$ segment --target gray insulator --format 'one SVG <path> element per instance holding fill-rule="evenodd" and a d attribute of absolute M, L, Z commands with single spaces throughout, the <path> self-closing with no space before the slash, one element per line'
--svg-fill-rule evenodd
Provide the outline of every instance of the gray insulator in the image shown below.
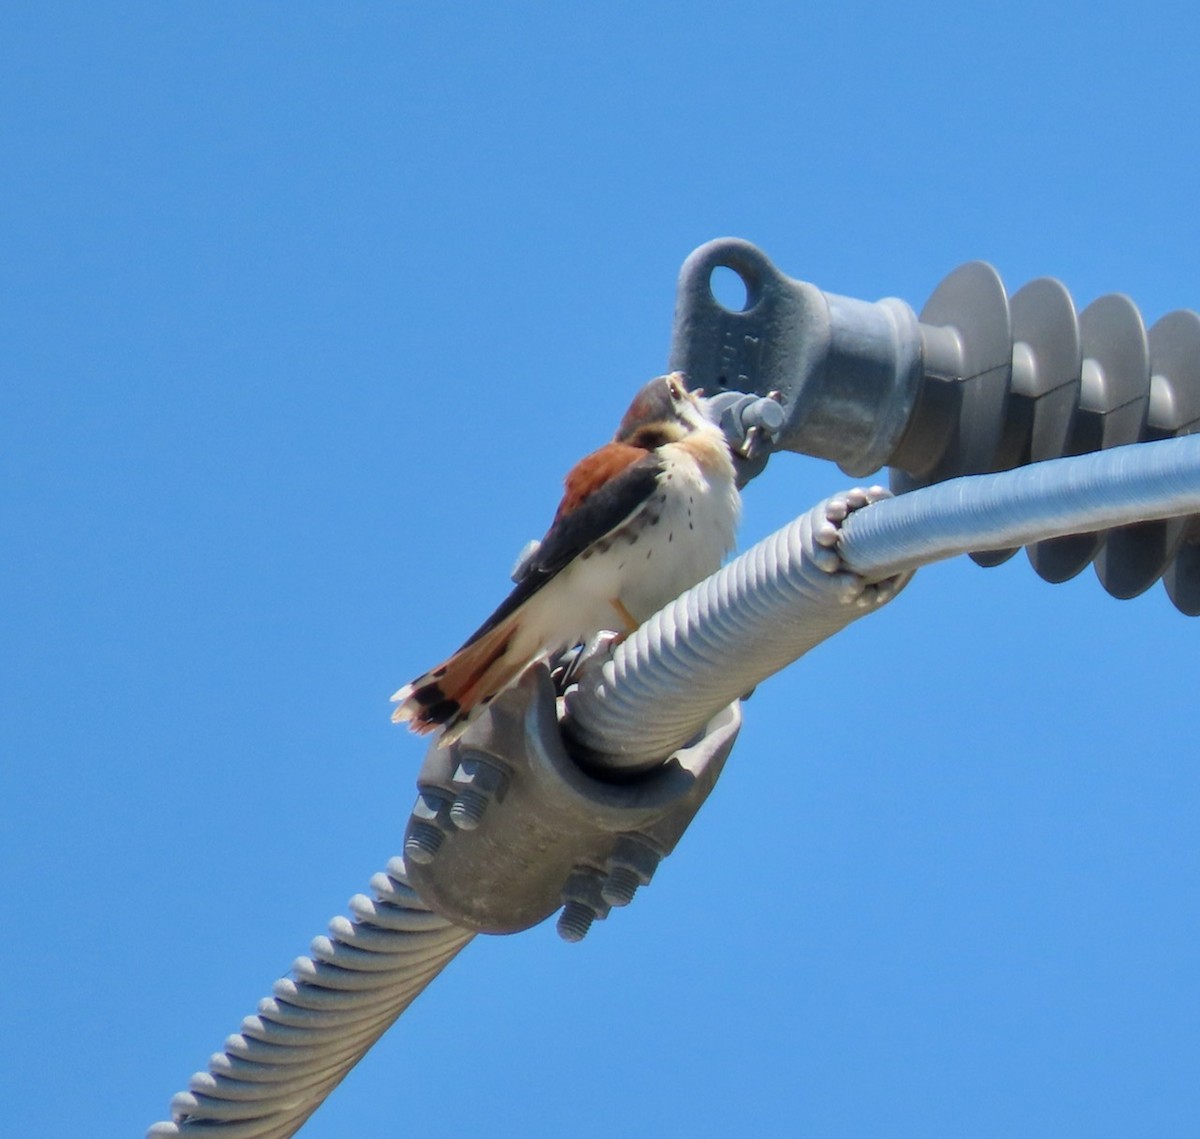
<path fill-rule="evenodd" d="M 899 444 L 887 461 L 893 468 L 893 488 L 900 491 L 959 475 L 990 471 L 1003 437 L 1004 411 L 1010 387 L 1011 335 L 1009 305 L 1001 278 L 989 264 L 973 261 L 957 268 L 939 285 L 920 313 L 923 376 L 912 417 Z"/>
<path fill-rule="evenodd" d="M 1149 395 L 1150 365 L 1146 333 L 1139 312 L 1128 298 L 1116 294 L 1099 298 L 1080 313 L 1079 322 L 1083 356 L 1079 401 L 1064 455 L 1077 455 L 1138 442 L 1144 432 Z M 1041 542 L 1030 549 L 1030 560 L 1044 580 L 1059 582 L 1070 579 L 1089 566 L 1106 542 L 1104 532 L 1076 533 Z"/>
<path fill-rule="evenodd" d="M 1147 332 L 1135 304 L 1119 293 L 1099 298 L 1079 314 L 1065 286 L 1049 277 L 1030 282 L 1009 299 L 997 271 L 981 261 L 962 265 L 942 280 L 918 316 L 900 300 L 870 303 L 832 295 L 782 274 L 758 248 L 738 239 L 720 239 L 696 249 L 680 271 L 671 365 L 711 392 L 778 396 L 785 420 L 777 432 L 757 439 L 753 457 L 738 459 L 743 481 L 760 472 L 772 450 L 784 449 L 836 460 L 849 475 L 862 476 L 888 464 L 893 489 L 903 492 L 965 475 L 993 473 L 1033 462 L 1200 432 L 1200 316 L 1185 309 L 1165 316 Z M 1065 581 L 1092 563 L 1104 588 L 1115 597 L 1131 598 L 1162 578 L 1172 602 L 1185 614 L 1200 615 L 1200 515 L 1188 519 L 1131 523 L 1111 532 L 1068 534 L 1032 544 L 1028 554 L 1037 573 L 1050 582 Z M 746 303 L 737 310 L 724 306 L 713 293 L 710 277 L 720 266 L 735 271 L 746 286 Z M 971 553 L 981 565 L 999 565 L 1016 551 L 1009 547 Z"/>
<path fill-rule="evenodd" d="M 951 273 L 921 312 L 925 371 L 909 431 L 890 460 L 893 489 L 904 490 L 964 475 L 1001 471 L 1044 460 L 1185 435 L 1200 429 L 1200 316 L 1182 309 L 1163 318 L 1147 333 L 1137 306 L 1123 294 L 1104 295 L 1079 313 L 1062 283 L 1046 278 L 1029 283 L 1008 300 L 995 270 L 974 262 Z M 1104 588 L 1116 598 L 1133 598 L 1162 578 L 1172 601 L 1184 614 L 1200 613 L 1200 518 L 1135 522 L 1113 529 L 1071 533 L 1033 543 L 1027 548 L 1032 567 L 1048 582 L 1068 581 L 1092 563 Z M 973 559 L 986 567 L 1006 561 L 1014 548 L 972 551 Z M 957 363 L 944 345 L 946 336 L 961 355 Z"/>
<path fill-rule="evenodd" d="M 299 958 L 291 976 L 275 983 L 273 996 L 260 1002 L 257 1014 L 243 1020 L 239 1033 L 227 1038 L 224 1050 L 211 1058 L 208 1069 L 192 1076 L 188 1088 L 171 1099 L 172 1120 L 153 1124 L 146 1133 L 151 1139 L 204 1134 L 240 1139 L 282 1139 L 293 1134 L 370 1047 L 471 938 L 473 934 L 430 912 L 408 885 L 402 861 L 393 858 L 385 875 L 375 875 L 375 900 L 359 895 L 350 901 L 356 919 L 335 918 L 330 924 L 330 936 L 314 940 L 312 957 Z"/>
<path fill-rule="evenodd" d="M 1096 571 L 1108 592 L 1120 598 L 1136 596 L 1162 577 L 1170 599 L 1180 611 L 1193 616 L 1200 614 L 1196 593 L 1200 591 L 1200 577 L 1196 564 L 1197 543 L 1200 539 L 1200 514 L 1191 518 L 1143 522 L 1111 532 L 1096 562 Z M 1151 327 L 1147 336 L 1151 374 L 1143 438 L 1149 440 L 1173 438 L 1196 431 L 1200 424 L 1200 315 L 1190 311 L 1176 311 L 1165 316 Z"/>

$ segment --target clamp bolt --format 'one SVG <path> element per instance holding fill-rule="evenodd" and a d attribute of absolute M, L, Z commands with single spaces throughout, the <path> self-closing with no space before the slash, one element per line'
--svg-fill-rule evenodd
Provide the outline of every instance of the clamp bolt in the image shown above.
<path fill-rule="evenodd" d="M 559 936 L 570 943 L 579 942 L 586 936 L 597 915 L 591 907 L 584 903 L 576 901 L 570 901 L 565 904 L 559 916 L 556 926 Z"/>
<path fill-rule="evenodd" d="M 594 920 L 607 918 L 611 905 L 603 898 L 601 888 L 604 877 L 600 872 L 588 866 L 579 866 L 572 872 L 563 888 L 562 896 L 564 904 L 556 926 L 559 936 L 570 942 L 577 942 L 585 938 Z"/>
<path fill-rule="evenodd" d="M 452 779 L 456 794 L 449 810 L 449 817 L 452 824 L 461 830 L 472 831 L 478 827 L 488 806 L 493 800 L 502 798 L 507 788 L 508 776 L 505 770 L 488 756 L 482 753 L 464 750 L 460 755 L 458 764 Z"/>
<path fill-rule="evenodd" d="M 608 873 L 601 887 L 601 893 L 604 900 L 612 906 L 625 906 L 631 902 L 638 888 L 649 883 L 662 857 L 661 851 L 639 834 L 625 834 L 617 838 L 607 864 Z"/>
<path fill-rule="evenodd" d="M 444 825 L 440 817 L 445 807 L 445 799 L 441 794 L 422 788 L 412 810 L 404 845 L 405 856 L 413 862 L 425 865 L 432 862 L 445 838 Z"/>

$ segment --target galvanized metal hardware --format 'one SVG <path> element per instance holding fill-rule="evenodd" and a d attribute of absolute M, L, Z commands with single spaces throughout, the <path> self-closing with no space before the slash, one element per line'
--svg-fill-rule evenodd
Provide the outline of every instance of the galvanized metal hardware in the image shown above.
<path fill-rule="evenodd" d="M 784 424 L 784 413 L 780 403 L 781 393 L 772 390 L 764 397 L 726 390 L 708 399 L 709 410 L 725 434 L 736 462 L 741 466 L 739 485 L 743 485 L 747 478 L 746 468 L 772 449 Z"/>
<path fill-rule="evenodd" d="M 921 379 L 922 349 L 917 319 L 903 301 L 887 300 L 874 304 L 826 294 L 814 286 L 785 277 L 754 245 L 739 239 L 721 239 L 699 247 L 685 262 L 680 273 L 669 367 L 685 372 L 690 386 L 702 388 L 710 398 L 729 391 L 765 397 L 776 391 L 785 416 L 771 448 L 796 451 L 833 459 L 850 475 L 866 475 L 884 466 L 908 424 Z M 722 267 L 735 271 L 746 286 L 746 307 L 736 312 L 719 303 L 711 288 L 712 273 Z M 744 464 L 747 479 L 762 470 L 768 457 L 766 449 Z"/>
<path fill-rule="evenodd" d="M 995 269 L 976 261 L 953 271 L 918 314 L 894 297 L 872 303 L 829 294 L 783 275 L 760 250 L 745 241 L 724 238 L 696 249 L 681 270 L 670 364 L 706 393 L 732 445 L 743 483 L 758 474 L 776 449 L 832 459 L 856 477 L 890 466 L 893 488 L 904 491 L 962 475 L 983 474 L 1042 460 L 1200 431 L 1200 316 L 1173 312 L 1146 333 L 1136 307 L 1124 296 L 1102 297 L 1078 314 L 1064 285 L 1049 279 L 1034 280 L 1009 298 Z M 712 720 L 698 743 L 677 753 L 663 766 L 614 783 L 612 772 L 589 771 L 564 745 L 558 729 L 554 684 L 540 666 L 506 694 L 451 748 L 429 752 L 405 844 L 413 884 L 431 907 L 472 930 L 507 933 L 535 924 L 563 905 L 559 933 L 574 941 L 649 880 L 659 859 L 670 852 L 716 778 L 738 728 L 736 705 Z M 1029 547 L 1030 561 L 1046 580 L 1063 581 L 1094 561 L 1101 583 L 1117 597 L 1133 596 L 1164 574 L 1170 599 L 1185 613 L 1200 614 L 1200 518 L 1138 523 L 1102 533 L 1041 540 Z M 745 304 L 727 307 L 713 293 L 713 273 L 723 267 L 734 271 L 745 285 Z M 1014 550 L 973 555 L 983 565 L 999 564 Z M 528 548 L 513 573 L 520 577 Z"/>
<path fill-rule="evenodd" d="M 564 905 L 558 929 L 565 939 L 577 940 L 613 906 L 627 905 L 638 887 L 649 882 L 659 861 L 670 853 L 714 785 L 740 728 L 740 710 L 735 703 L 717 714 L 696 740 L 652 771 L 618 780 L 591 769 L 568 752 L 559 733 L 556 692 L 548 670 L 539 664 L 503 695 L 450 748 L 431 747 L 418 778 L 419 795 L 406 831 L 405 847 L 409 879 L 424 901 L 448 920 L 478 932 L 510 933 L 536 925 Z"/>

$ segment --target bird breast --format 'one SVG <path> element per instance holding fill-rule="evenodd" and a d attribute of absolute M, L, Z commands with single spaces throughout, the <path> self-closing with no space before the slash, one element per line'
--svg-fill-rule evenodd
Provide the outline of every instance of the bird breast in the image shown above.
<path fill-rule="evenodd" d="M 660 448 L 663 464 L 656 491 L 623 530 L 610 551 L 617 593 L 623 605 L 639 623 L 718 568 L 732 546 L 741 505 L 727 451 L 703 454 L 703 464 L 687 440 Z"/>
<path fill-rule="evenodd" d="M 630 631 L 616 602 L 639 624 L 695 584 L 718 569 L 733 543 L 741 507 L 732 464 L 722 436 L 717 447 L 702 450 L 699 459 L 690 439 L 661 446 L 657 453 L 662 462 L 655 491 L 625 523 L 592 544 L 533 596 L 524 608 L 523 633 L 552 651 L 586 639 L 601 630 Z"/>

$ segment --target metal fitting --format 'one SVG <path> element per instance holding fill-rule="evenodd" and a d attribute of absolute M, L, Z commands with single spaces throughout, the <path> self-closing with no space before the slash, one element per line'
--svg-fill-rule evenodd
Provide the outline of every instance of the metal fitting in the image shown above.
<path fill-rule="evenodd" d="M 419 789 L 418 798 L 412 810 L 404 845 L 405 856 L 410 862 L 423 865 L 431 863 L 441 847 L 446 834 L 446 811 L 448 799 L 434 789 Z"/>
<path fill-rule="evenodd" d="M 736 449 L 741 432 L 750 444 L 736 459 L 740 483 L 760 473 L 773 449 L 790 450 L 834 460 L 850 475 L 863 476 L 889 465 L 892 489 L 899 493 L 958 477 L 996 472 L 1039 461 L 1200 432 L 1200 314 L 1185 310 L 1169 313 L 1148 330 L 1132 300 L 1117 294 L 1100 297 L 1079 312 L 1064 285 L 1048 277 L 1032 281 L 1010 296 L 996 270 L 982 261 L 962 264 L 943 280 L 918 314 L 893 297 L 873 303 L 832 295 L 782 274 L 758 248 L 728 237 L 702 245 L 684 262 L 679 280 L 670 366 L 735 413 L 749 394 L 779 393 L 783 425 L 770 434 L 723 421 Z M 1028 548 L 1036 573 L 1052 583 L 1068 580 L 1092 563 L 1103 587 L 1116 598 L 1133 598 L 1161 578 L 1173 604 L 1187 615 L 1200 615 L 1200 514 L 1039 541 Z M 712 291 L 712 274 L 721 267 L 734 271 L 745 285 L 745 305 L 729 308 Z M 1016 551 L 1009 549 L 971 554 L 982 565 L 998 565 Z"/>
<path fill-rule="evenodd" d="M 458 766 L 453 774 L 453 786 L 457 793 L 449 809 L 449 820 L 460 830 L 474 830 L 480 825 L 485 811 L 493 800 L 503 798 L 507 785 L 507 774 L 503 767 L 490 756 L 464 749 L 460 754 Z"/>
<path fill-rule="evenodd" d="M 612 906 L 625 906 L 631 902 L 638 888 L 649 883 L 662 857 L 662 852 L 644 836 L 637 834 L 626 834 L 618 837 L 607 862 L 607 875 L 601 887 L 602 898 Z"/>
<path fill-rule="evenodd" d="M 559 916 L 556 928 L 560 937 L 569 942 L 578 942 L 584 938 L 595 920 L 604 920 L 610 912 L 610 903 L 604 898 L 602 890 L 604 875 L 590 866 L 580 866 L 575 869 L 568 878 L 562 892 L 563 908 Z"/>
<path fill-rule="evenodd" d="M 621 905 L 651 876 L 659 859 L 670 853 L 715 783 L 740 729 L 740 707 L 731 704 L 713 717 L 692 742 L 652 769 L 617 778 L 600 769 L 590 769 L 568 751 L 559 729 L 557 695 L 546 666 L 537 666 L 499 696 L 452 746 L 431 748 L 417 780 L 422 793 L 405 834 L 409 880 L 427 905 L 451 921 L 478 932 L 507 933 L 532 927 L 566 904 L 559 931 L 575 940 L 612 905 L 605 891 Z"/>

